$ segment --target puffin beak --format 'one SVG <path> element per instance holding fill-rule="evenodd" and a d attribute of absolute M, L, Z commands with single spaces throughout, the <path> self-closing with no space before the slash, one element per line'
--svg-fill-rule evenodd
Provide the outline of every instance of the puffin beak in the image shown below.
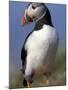
<path fill-rule="evenodd" d="M 30 88 L 31 87 L 31 83 L 29 82 L 27 82 L 27 87 Z"/>
<path fill-rule="evenodd" d="M 22 19 L 22 25 L 25 26 L 27 22 L 26 17 L 27 16 L 23 16 Z"/>
<path fill-rule="evenodd" d="M 33 22 L 33 18 L 32 17 L 27 15 L 28 16 L 24 15 L 22 19 L 22 25 L 24 26 L 29 23 Z"/>

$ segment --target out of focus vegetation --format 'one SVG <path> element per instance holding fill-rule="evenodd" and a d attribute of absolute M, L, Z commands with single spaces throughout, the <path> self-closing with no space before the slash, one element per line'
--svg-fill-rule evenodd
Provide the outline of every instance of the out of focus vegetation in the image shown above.
<path fill-rule="evenodd" d="M 60 53 L 59 51 L 56 57 L 55 64 L 55 65 L 54 69 L 50 77 L 49 78 L 49 82 L 48 86 L 60 86 L 61 85 L 62 86 L 66 84 L 66 53 L 64 51 L 60 50 Z M 23 77 L 21 72 L 19 71 L 20 72 L 16 72 L 12 74 L 10 74 L 9 79 L 9 88 L 23 88 L 22 81 Z M 35 80 L 34 81 L 32 84 L 32 87 L 37 87 L 38 86 L 40 87 L 45 86 L 43 87 L 47 86 L 45 82 L 42 82 L 43 77 L 45 81 L 45 78 L 42 74 L 42 77 L 38 78 Z"/>

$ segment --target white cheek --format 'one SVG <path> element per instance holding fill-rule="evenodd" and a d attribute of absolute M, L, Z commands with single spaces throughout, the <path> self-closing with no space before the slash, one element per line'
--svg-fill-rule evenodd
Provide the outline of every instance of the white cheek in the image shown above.
<path fill-rule="evenodd" d="M 27 11 L 28 15 L 32 17 L 34 13 L 34 12 L 31 5 L 30 5 Z"/>
<path fill-rule="evenodd" d="M 35 16 L 37 18 L 35 19 L 39 19 L 44 13 L 45 11 L 44 9 L 43 11 L 44 7 L 37 7 L 36 9 L 32 9 L 32 5 L 31 4 L 27 10 L 27 11 L 28 16 L 32 17 Z"/>
<path fill-rule="evenodd" d="M 34 16 L 36 16 L 36 18 L 40 18 L 43 14 L 44 12 L 40 6 L 38 9 L 37 7 L 35 11 L 34 9 Z"/>

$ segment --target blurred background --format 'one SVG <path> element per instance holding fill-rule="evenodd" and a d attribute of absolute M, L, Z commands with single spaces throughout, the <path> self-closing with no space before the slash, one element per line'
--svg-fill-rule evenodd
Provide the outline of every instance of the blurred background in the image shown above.
<path fill-rule="evenodd" d="M 22 82 L 23 77 L 21 71 L 20 71 L 22 67 L 21 62 L 21 57 L 20 59 L 21 54 L 21 50 L 24 42 L 25 40 L 25 39 L 29 33 L 34 27 L 35 23 L 30 24 L 25 27 L 22 26 L 21 21 L 23 14 L 24 16 L 24 11 L 28 4 L 28 2 L 10 1 L 9 2 L 9 88 L 21 88 L 23 87 Z M 50 77 L 49 78 L 49 84 L 48 86 L 55 86 L 60 85 L 58 86 L 63 85 L 65 85 L 66 81 L 66 50 L 65 52 L 66 48 L 66 34 L 65 36 L 66 32 L 66 5 L 62 4 L 48 4 L 46 3 L 47 6 L 50 11 L 52 19 L 53 24 L 57 31 L 58 31 L 59 35 L 59 45 L 56 57 L 54 70 L 53 71 Z M 47 86 L 44 82 L 43 84 L 41 81 L 44 77 L 45 80 L 44 76 L 41 76 L 38 80 L 38 78 L 33 82 L 32 86 L 35 87 L 40 86 L 38 87 Z"/>

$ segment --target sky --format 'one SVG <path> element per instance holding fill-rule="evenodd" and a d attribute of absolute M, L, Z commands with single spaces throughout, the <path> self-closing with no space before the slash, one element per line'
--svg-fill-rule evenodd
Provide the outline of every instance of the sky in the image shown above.
<path fill-rule="evenodd" d="M 20 59 L 21 54 L 21 50 L 25 39 L 29 33 L 34 28 L 35 24 L 34 22 L 31 24 L 26 25 L 28 26 L 23 27 L 21 23 L 22 16 L 24 15 L 24 12 L 28 4 L 28 2 L 23 2 L 23 1 L 21 2 L 17 1 L 19 2 L 15 1 L 9 1 L 9 71 L 11 72 L 20 70 L 22 66 L 21 63 L 21 57 Z M 53 24 L 59 34 L 59 40 L 60 38 L 59 42 L 59 46 L 63 48 L 64 48 L 65 44 L 65 37 L 66 29 L 65 31 L 66 27 L 66 6 L 63 4 L 47 4 L 46 2 L 46 5 L 48 8 L 51 14 Z"/>

